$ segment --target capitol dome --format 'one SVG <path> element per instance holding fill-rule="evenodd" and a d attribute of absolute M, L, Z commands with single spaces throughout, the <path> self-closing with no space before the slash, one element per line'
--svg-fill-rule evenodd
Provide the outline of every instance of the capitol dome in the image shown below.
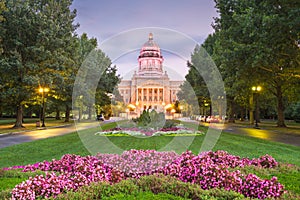
<path fill-rule="evenodd" d="M 156 44 L 153 39 L 153 34 L 151 33 L 149 33 L 149 40 L 145 43 L 144 44 L 142 48 L 142 50 L 151 49 L 156 50 L 160 50 L 160 49 L 159 45 Z"/>
<path fill-rule="evenodd" d="M 153 40 L 153 34 L 151 33 L 149 33 L 148 41 L 144 43 L 144 44 L 141 49 L 140 54 L 138 58 L 139 64 L 139 74 L 144 74 L 149 73 L 154 74 L 152 73 L 160 74 L 163 72 L 162 65 L 163 61 L 163 57 L 161 54 L 160 48 L 158 44 Z"/>

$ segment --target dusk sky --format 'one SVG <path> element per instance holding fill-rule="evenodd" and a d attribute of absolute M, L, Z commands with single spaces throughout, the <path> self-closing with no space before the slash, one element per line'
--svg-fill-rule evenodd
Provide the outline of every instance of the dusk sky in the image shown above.
<path fill-rule="evenodd" d="M 195 44 L 201 44 L 208 35 L 214 31 L 211 26 L 214 17 L 218 16 L 214 7 L 215 5 L 214 0 L 189 0 L 185 1 L 177 0 L 154 0 L 150 1 L 134 0 L 127 1 L 115 0 L 102 0 L 98 1 L 94 0 L 74 0 L 72 7 L 77 9 L 77 13 L 76 22 L 80 23 L 80 27 L 76 30 L 78 34 L 87 33 L 89 37 L 94 37 L 98 39 L 99 48 L 107 54 L 117 66 L 120 74 L 124 77 L 130 71 L 137 67 L 137 59 L 140 47 L 148 40 L 148 33 L 153 32 L 155 40 L 161 48 L 165 59 L 164 64 L 165 67 L 171 75 L 173 70 L 180 75 L 182 80 L 187 71 L 186 62 L 186 57 L 190 56 Z M 112 49 L 124 48 L 126 46 L 123 52 L 112 52 Z M 185 50 L 184 56 L 177 56 L 182 54 Z M 115 57 L 110 54 L 118 55 Z M 128 52 L 124 52 L 127 48 Z M 175 47 L 176 43 L 179 46 Z"/>

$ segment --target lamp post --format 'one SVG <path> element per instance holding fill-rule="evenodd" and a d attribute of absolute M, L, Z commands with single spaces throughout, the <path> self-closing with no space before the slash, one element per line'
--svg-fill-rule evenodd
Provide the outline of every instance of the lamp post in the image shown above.
<path fill-rule="evenodd" d="M 223 105 L 222 105 L 224 98 L 224 96 L 218 96 L 218 100 L 219 112 L 219 116 L 220 120 L 223 120 Z"/>
<path fill-rule="evenodd" d="M 255 95 L 255 128 L 258 128 L 258 121 L 259 115 L 258 111 L 259 113 L 258 109 L 259 111 L 258 104 L 258 95 L 262 88 L 260 87 L 262 86 L 253 86 L 252 89 L 253 95 Z"/>
<path fill-rule="evenodd" d="M 42 95 L 42 108 L 43 106 L 42 111 L 41 119 L 42 121 L 42 127 L 46 127 L 45 124 L 45 93 L 49 92 L 49 88 L 43 87 L 45 88 L 41 87 L 39 89 L 39 93 L 43 94 Z"/>

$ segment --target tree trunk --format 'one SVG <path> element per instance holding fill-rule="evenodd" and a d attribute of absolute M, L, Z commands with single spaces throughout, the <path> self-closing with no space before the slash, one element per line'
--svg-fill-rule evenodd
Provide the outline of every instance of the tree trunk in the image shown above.
<path fill-rule="evenodd" d="M 56 115 L 55 119 L 58 120 L 62 119 L 60 117 L 60 111 L 57 107 L 56 110 Z"/>
<path fill-rule="evenodd" d="M 245 120 L 244 115 L 245 115 L 244 110 L 244 108 L 242 108 L 241 111 L 241 116 L 240 120 L 243 121 Z"/>
<path fill-rule="evenodd" d="M 229 107 L 228 110 L 228 122 L 231 123 L 235 123 L 234 111 L 234 107 L 233 109 L 234 105 L 232 104 L 234 104 L 232 99 L 230 98 L 228 98 Z"/>
<path fill-rule="evenodd" d="M 23 123 L 23 113 L 22 106 L 20 103 L 17 107 L 16 119 L 15 126 L 14 124 L 13 128 L 24 128 Z"/>
<path fill-rule="evenodd" d="M 88 120 L 91 120 L 92 118 L 92 106 L 90 106 L 92 105 L 88 106 Z"/>
<path fill-rule="evenodd" d="M 283 102 L 282 89 L 280 85 L 277 85 L 276 90 L 277 94 L 276 92 L 277 100 L 277 111 L 278 117 L 277 126 L 280 127 L 286 127 L 284 120 L 285 116 L 284 118 L 284 108 L 285 110 Z"/>
<path fill-rule="evenodd" d="M 66 105 L 65 118 L 65 122 L 69 122 L 70 120 L 70 109 L 68 105 Z"/>

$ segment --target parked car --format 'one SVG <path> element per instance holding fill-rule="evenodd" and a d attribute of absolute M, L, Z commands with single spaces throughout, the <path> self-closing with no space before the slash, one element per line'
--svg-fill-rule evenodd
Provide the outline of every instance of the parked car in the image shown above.
<path fill-rule="evenodd" d="M 216 117 L 212 116 L 208 116 L 206 120 L 206 122 L 211 123 L 218 123 L 221 121 Z"/>
<path fill-rule="evenodd" d="M 203 122 L 207 121 L 206 120 L 206 115 L 205 117 L 204 115 L 200 117 L 200 121 Z"/>

